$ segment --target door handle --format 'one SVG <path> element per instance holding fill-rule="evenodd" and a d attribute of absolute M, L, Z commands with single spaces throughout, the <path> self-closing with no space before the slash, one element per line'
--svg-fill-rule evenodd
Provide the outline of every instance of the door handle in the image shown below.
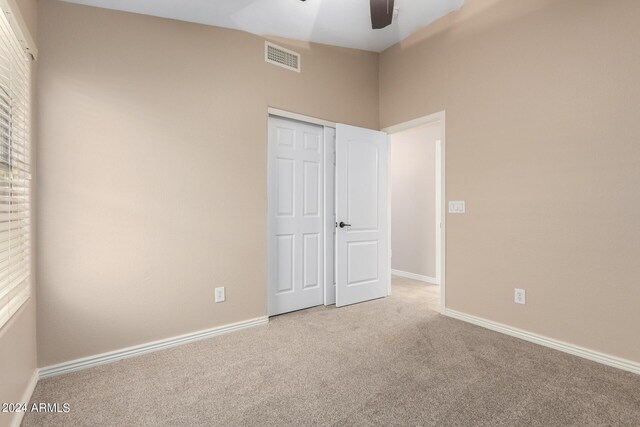
<path fill-rule="evenodd" d="M 340 229 L 341 228 L 348 227 L 352 226 L 350 225 L 352 224 L 348 224 L 341 221 L 339 224 Z"/>

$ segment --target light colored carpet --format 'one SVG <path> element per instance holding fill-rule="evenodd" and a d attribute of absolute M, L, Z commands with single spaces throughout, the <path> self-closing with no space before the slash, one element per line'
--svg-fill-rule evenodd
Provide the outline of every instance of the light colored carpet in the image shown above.
<path fill-rule="evenodd" d="M 26 414 L 23 426 L 199 426 L 368 425 L 549 426 L 640 426 L 640 376 L 610 368 L 445 317 L 432 310 L 438 303 L 437 287 L 397 277 L 391 297 L 339 309 L 320 307 L 276 317 L 267 325 L 39 382 L 31 401 L 70 403 L 70 414 Z"/>

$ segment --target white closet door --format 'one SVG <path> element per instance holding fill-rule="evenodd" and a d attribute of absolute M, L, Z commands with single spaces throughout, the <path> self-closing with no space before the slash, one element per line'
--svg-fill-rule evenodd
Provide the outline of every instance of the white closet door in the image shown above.
<path fill-rule="evenodd" d="M 336 159 L 337 223 L 337 248 L 336 303 L 338 307 L 387 296 L 389 287 L 389 244 L 388 221 L 388 144 L 387 133 L 338 124 L 336 128 Z"/>
<path fill-rule="evenodd" d="M 324 247 L 323 224 L 324 219 L 323 194 L 324 181 L 323 144 L 323 127 L 276 117 L 269 117 L 268 156 L 268 290 L 268 315 L 275 315 L 323 304 L 324 262 Z"/>

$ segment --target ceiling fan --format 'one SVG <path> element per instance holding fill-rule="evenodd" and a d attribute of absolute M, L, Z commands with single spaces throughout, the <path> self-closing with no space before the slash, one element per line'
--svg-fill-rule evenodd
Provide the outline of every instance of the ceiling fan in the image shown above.
<path fill-rule="evenodd" d="M 394 0 L 370 0 L 370 6 L 372 26 L 373 29 L 381 29 L 391 24 L 394 12 Z"/>
<path fill-rule="evenodd" d="M 386 27 L 391 24 L 393 18 L 394 12 L 394 0 L 370 0 L 370 9 L 371 13 L 372 29 L 381 29 Z M 305 0 L 301 0 L 302 2 L 307 1 Z"/>

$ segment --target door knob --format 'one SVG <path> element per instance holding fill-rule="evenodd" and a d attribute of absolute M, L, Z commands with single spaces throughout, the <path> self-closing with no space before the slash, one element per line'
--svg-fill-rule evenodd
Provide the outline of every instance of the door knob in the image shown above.
<path fill-rule="evenodd" d="M 348 227 L 352 226 L 350 225 L 352 224 L 348 224 L 341 221 L 339 224 L 340 229 L 341 228 Z"/>

